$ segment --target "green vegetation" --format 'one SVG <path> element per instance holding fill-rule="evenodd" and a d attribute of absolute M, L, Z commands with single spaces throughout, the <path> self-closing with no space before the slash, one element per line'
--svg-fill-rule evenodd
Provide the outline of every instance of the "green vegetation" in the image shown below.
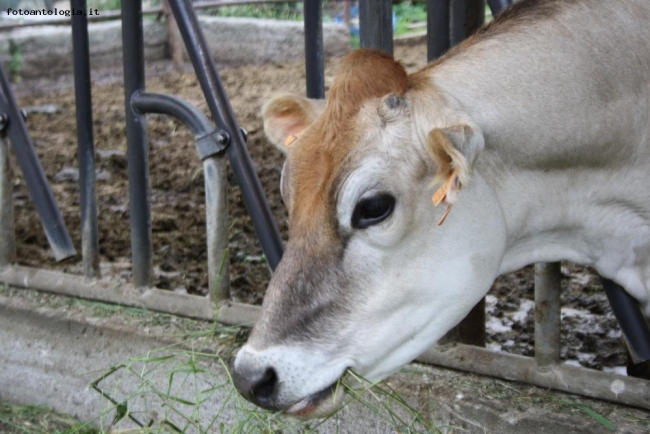
<path fill-rule="evenodd" d="M 4 434 L 70 434 L 74 433 L 81 434 L 95 434 L 99 432 L 95 429 L 84 427 L 79 421 L 71 416 L 59 414 L 45 407 L 33 406 L 12 405 L 8 403 L 0 402 L 0 432 Z"/>
<path fill-rule="evenodd" d="M 119 10 L 121 7 L 121 0 L 87 0 L 87 6 L 90 8 L 96 8 L 102 11 Z M 162 0 L 143 0 L 143 7 L 147 8 L 152 7 L 160 6 Z"/>
<path fill-rule="evenodd" d="M 9 70 L 11 78 L 14 82 L 21 80 L 21 72 L 23 64 L 23 54 L 21 48 L 15 44 L 15 42 L 11 39 L 9 40 L 11 57 L 9 64 Z"/>
<path fill-rule="evenodd" d="M 303 11 L 301 2 L 280 2 L 274 3 L 255 5 L 227 6 L 206 10 L 204 13 L 215 16 L 224 17 L 244 17 L 264 19 L 291 20 L 303 20 Z"/>
<path fill-rule="evenodd" d="M 121 0 L 88 0 L 87 3 L 88 8 L 97 9 L 101 12 L 106 11 L 115 10 L 119 10 L 121 7 Z"/>
<path fill-rule="evenodd" d="M 394 35 L 397 36 L 417 32 L 418 30 L 413 28 L 414 23 L 426 23 L 427 16 L 425 3 L 420 2 L 416 3 L 412 2 L 404 2 L 393 5 L 393 11 L 396 17 L 396 25 L 394 31 Z M 425 30 L 423 27 L 420 31 Z"/>

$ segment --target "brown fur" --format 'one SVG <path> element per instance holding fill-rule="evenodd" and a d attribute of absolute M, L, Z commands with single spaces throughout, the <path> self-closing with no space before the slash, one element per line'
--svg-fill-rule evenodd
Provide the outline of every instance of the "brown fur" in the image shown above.
<path fill-rule="evenodd" d="M 300 218 L 302 221 L 292 221 L 292 230 L 301 232 L 317 230 L 323 236 L 330 237 L 335 234 L 335 220 L 332 214 L 334 207 L 329 206 L 333 198 L 329 197 L 332 185 L 356 141 L 355 118 L 362 104 L 373 98 L 378 98 L 391 93 L 402 95 L 407 91 L 409 82 L 404 67 L 387 55 L 373 50 L 358 50 L 350 54 L 343 60 L 328 96 L 328 101 L 324 112 L 301 136 L 298 142 L 289 155 L 288 165 L 291 164 L 292 184 L 298 189 L 293 196 L 297 200 L 291 203 L 290 217 Z"/>

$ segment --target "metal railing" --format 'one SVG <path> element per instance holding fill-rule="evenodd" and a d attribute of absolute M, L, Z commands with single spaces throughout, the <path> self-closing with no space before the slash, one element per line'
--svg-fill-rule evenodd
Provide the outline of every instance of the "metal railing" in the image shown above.
<path fill-rule="evenodd" d="M 82 256 L 84 276 L 15 265 L 15 246 L 7 143 L 0 139 L 0 281 L 8 285 L 139 307 L 228 324 L 251 326 L 259 316 L 260 307 L 232 302 L 228 292 L 227 222 L 224 165 L 227 156 L 271 269 L 275 269 L 282 255 L 283 245 L 245 145 L 245 133 L 239 127 L 189 0 L 169 0 L 215 125 L 193 106 L 174 96 L 148 93 L 145 88 L 141 2 L 122 1 L 124 65 L 133 278 L 131 285 L 97 280 L 97 214 L 94 181 L 94 159 L 86 19 L 76 15 L 73 20 L 82 225 Z M 152 272 L 151 227 L 150 221 L 146 113 L 164 113 L 178 118 L 191 129 L 205 171 L 209 292 L 214 302 L 206 303 L 205 297 L 176 293 L 150 287 Z M 444 345 L 436 346 L 421 356 L 420 361 L 650 409 L 650 381 L 565 365 L 560 362 L 560 339 L 559 264 L 537 264 L 535 274 L 535 358 L 494 352 L 485 349 L 484 306 L 474 308 L 474 319 L 452 332 Z M 483 22 L 484 4 L 483 0 L 428 0 L 428 58 L 433 60 L 479 27 Z M 604 280 L 605 289 L 637 362 L 647 363 L 650 358 L 650 336 L 638 306 L 621 288 Z M 308 96 L 321 99 L 324 95 L 322 17 L 320 0 L 307 0 L 305 6 L 305 40 Z M 360 0 L 362 46 L 392 52 L 392 28 L 389 24 L 390 0 Z M 0 106 L 5 116 L 0 124 L 16 148 L 30 148 L 30 139 L 3 72 Z M 35 153 L 28 154 L 23 171 L 24 178 L 38 188 L 31 189 L 33 202 L 44 202 L 42 222 L 58 212 L 56 205 L 45 193 L 49 191 Z M 64 224 L 57 221 L 48 239 L 58 259 L 74 254 Z M 489 1 L 495 16 L 508 1 Z M 71 0 L 72 7 L 85 8 L 85 0 Z"/>

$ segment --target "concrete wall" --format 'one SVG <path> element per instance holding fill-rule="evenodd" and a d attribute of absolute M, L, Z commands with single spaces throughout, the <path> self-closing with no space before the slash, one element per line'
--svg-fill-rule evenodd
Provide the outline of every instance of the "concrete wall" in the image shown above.
<path fill-rule="evenodd" d="M 304 57 L 304 35 L 302 22 L 251 19 L 241 18 L 199 17 L 203 30 L 214 57 L 219 64 L 232 66 L 270 62 L 294 61 Z M 14 72 L 26 77 L 53 75 L 72 72 L 72 47 L 71 28 L 67 26 L 39 26 L 19 29 L 5 33 L 0 33 L 0 61 L 7 72 L 14 59 Z M 121 21 L 91 24 L 89 28 L 91 59 L 91 68 L 121 65 L 122 58 Z M 148 62 L 168 58 L 167 33 L 164 21 L 144 20 L 145 57 Z M 325 24 L 324 29 L 324 43 L 326 55 L 342 55 L 350 49 L 349 35 L 345 26 L 337 24 Z"/>

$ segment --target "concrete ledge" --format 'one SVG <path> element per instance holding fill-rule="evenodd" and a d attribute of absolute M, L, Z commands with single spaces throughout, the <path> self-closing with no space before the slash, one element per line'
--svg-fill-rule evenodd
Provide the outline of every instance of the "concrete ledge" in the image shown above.
<path fill-rule="evenodd" d="M 273 62 L 288 62 L 304 58 L 304 30 L 301 22 L 239 18 L 226 18 L 201 16 L 199 20 L 213 55 L 218 64 L 232 66 Z M 67 26 L 39 26 L 0 33 L 0 61 L 6 69 L 27 77 L 62 74 L 73 70 L 71 28 Z M 89 43 L 91 55 L 91 69 L 122 64 L 121 21 L 89 24 Z M 165 21 L 143 20 L 146 62 L 169 58 Z M 324 25 L 323 31 L 325 54 L 329 56 L 341 56 L 351 49 L 348 32 L 344 25 L 328 23 Z"/>
<path fill-rule="evenodd" d="M 136 412 L 141 420 L 157 420 L 169 410 L 161 401 L 142 393 L 142 379 L 133 373 L 158 372 L 150 378 L 151 386 L 166 391 L 169 387 L 169 373 L 179 366 L 175 355 L 182 346 L 208 355 L 201 357 L 196 355 L 197 365 L 206 371 L 190 385 L 179 381 L 170 388 L 172 394 L 192 401 L 195 388 L 204 389 L 227 383 L 227 375 L 221 362 L 208 354 L 219 352 L 227 358 L 237 335 L 232 331 L 206 332 L 212 328 L 209 322 L 184 319 L 133 308 L 125 308 L 41 293 L 29 290 L 0 287 L 0 399 L 23 404 L 40 404 L 108 428 L 114 416 L 113 406 L 89 386 L 108 369 L 122 364 L 132 367 L 134 371 L 121 370 L 102 381 L 101 388 L 120 402 L 128 396 L 129 411 Z M 543 390 L 533 387 L 420 365 L 412 365 L 407 371 L 391 377 L 389 384 L 443 432 L 494 433 L 512 434 L 573 432 L 606 433 L 647 433 L 650 426 L 650 412 Z M 317 432 L 390 433 L 396 430 L 390 422 L 355 401 L 320 427 Z M 206 425 L 214 417 L 228 429 L 251 408 L 235 400 L 230 385 L 215 392 L 201 408 L 200 418 Z M 588 415 L 585 407 L 605 417 L 616 427 L 612 431 Z M 155 364 L 147 361 L 163 355 L 170 357 Z M 134 424 L 124 419 L 118 427 L 125 428 Z M 289 432 L 299 432 L 301 428 L 294 424 Z"/>

